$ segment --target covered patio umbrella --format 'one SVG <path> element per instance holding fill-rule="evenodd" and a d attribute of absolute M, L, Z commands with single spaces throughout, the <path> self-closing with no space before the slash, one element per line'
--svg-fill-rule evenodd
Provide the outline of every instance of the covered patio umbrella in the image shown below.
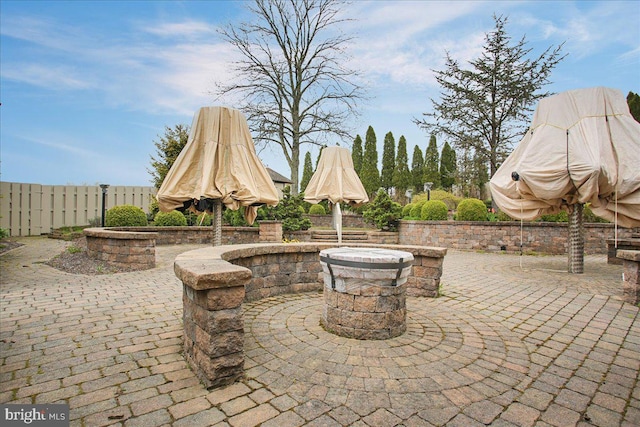
<path fill-rule="evenodd" d="M 263 204 L 276 205 L 279 200 L 277 191 L 268 173 L 258 157 L 246 120 L 240 110 L 224 107 L 203 107 L 195 114 L 187 143 L 168 172 L 157 194 L 160 210 L 165 211 L 187 208 L 201 212 L 205 211 L 214 212 L 214 244 L 219 246 L 221 234 L 221 204 L 235 211 L 243 205 L 245 217 L 248 223 L 253 224 L 257 214 L 257 206 Z"/>
<path fill-rule="evenodd" d="M 499 208 L 513 218 L 531 220 L 566 209 L 571 213 L 579 211 L 584 203 L 590 203 L 593 213 L 624 227 L 640 227 L 640 124 L 631 116 L 625 97 L 617 90 L 600 87 L 564 92 L 541 100 L 534 115 L 530 128 L 517 147 L 505 161 L 490 181 L 492 196 Z"/>
<path fill-rule="evenodd" d="M 316 204 L 324 200 L 328 200 L 332 206 L 333 216 L 333 226 L 338 235 L 338 243 L 342 242 L 342 218 L 339 204 L 343 202 L 358 205 L 369 201 L 367 194 L 354 168 L 351 154 L 348 149 L 340 147 L 325 147 L 322 151 L 316 169 L 305 190 L 304 200 L 310 203 Z"/>

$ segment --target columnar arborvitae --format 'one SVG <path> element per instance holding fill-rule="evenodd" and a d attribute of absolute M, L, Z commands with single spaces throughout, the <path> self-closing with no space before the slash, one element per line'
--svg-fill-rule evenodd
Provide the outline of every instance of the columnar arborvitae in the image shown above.
<path fill-rule="evenodd" d="M 404 136 L 401 136 L 398 143 L 397 155 L 395 165 L 395 172 L 393 176 L 393 185 L 396 190 L 396 194 L 399 199 L 404 199 L 404 194 L 411 184 L 412 177 L 408 165 L 408 158 L 406 146 L 406 140 Z"/>
<path fill-rule="evenodd" d="M 381 186 L 388 191 L 393 185 L 393 179 L 396 160 L 395 149 L 395 141 L 392 132 L 388 132 L 385 136 L 383 148 L 382 166 L 380 178 Z"/>
<path fill-rule="evenodd" d="M 411 185 L 414 189 L 415 193 L 422 191 L 424 184 L 424 162 L 422 150 L 420 149 L 418 145 L 415 145 L 413 153 L 411 169 Z"/>
<path fill-rule="evenodd" d="M 356 173 L 359 175 L 361 171 L 362 167 L 363 159 L 363 151 L 362 140 L 360 135 L 356 135 L 353 143 L 352 150 L 352 159 Z"/>
<path fill-rule="evenodd" d="M 377 141 L 375 133 L 372 127 L 370 125 L 366 132 L 363 160 L 360 176 L 361 181 L 364 187 L 371 199 L 380 187 L 380 178 L 378 166 Z"/>
<path fill-rule="evenodd" d="M 445 142 L 441 155 L 440 171 L 441 185 L 445 190 L 450 191 L 452 187 L 455 182 L 456 166 L 456 155 L 455 151 L 451 148 L 448 142 Z"/>
<path fill-rule="evenodd" d="M 305 156 L 303 172 L 300 186 L 301 192 L 304 192 L 313 174 L 313 166 L 310 152 L 307 152 Z"/>
<path fill-rule="evenodd" d="M 439 188 L 444 185 L 442 182 L 439 164 L 440 162 L 438 151 L 437 143 L 435 135 L 431 135 L 429 144 L 425 152 L 424 172 L 423 183 L 432 182 L 433 184 L 432 188 Z"/>

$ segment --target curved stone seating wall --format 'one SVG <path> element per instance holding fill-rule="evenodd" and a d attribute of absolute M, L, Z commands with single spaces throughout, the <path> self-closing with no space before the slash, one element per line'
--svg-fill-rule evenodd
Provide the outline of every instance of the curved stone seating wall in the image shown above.
<path fill-rule="evenodd" d="M 174 271 L 183 284 L 183 317 L 185 357 L 194 371 L 207 388 L 230 384 L 242 376 L 244 363 L 243 348 L 244 337 L 241 306 L 243 301 L 251 301 L 282 294 L 321 290 L 323 285 L 322 272 L 319 260 L 319 251 L 337 246 L 330 243 L 294 243 L 290 244 L 266 244 L 234 245 L 203 248 L 186 252 L 177 257 L 174 264 Z M 351 247 L 374 247 L 394 249 L 410 252 L 415 256 L 411 275 L 407 280 L 407 295 L 437 296 L 446 249 L 412 246 L 350 244 Z"/>
<path fill-rule="evenodd" d="M 134 269 L 147 269 L 155 267 L 155 249 L 157 234 L 151 231 L 142 232 L 126 231 L 118 231 L 110 229 L 94 228 L 89 228 L 84 230 L 84 234 L 87 242 L 87 252 L 89 257 L 116 265 Z"/>

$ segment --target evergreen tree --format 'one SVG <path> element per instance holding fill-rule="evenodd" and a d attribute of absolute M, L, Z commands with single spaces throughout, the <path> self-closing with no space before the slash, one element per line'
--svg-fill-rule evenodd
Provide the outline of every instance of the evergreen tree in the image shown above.
<path fill-rule="evenodd" d="M 485 197 L 484 190 L 486 183 L 488 183 L 490 179 L 486 160 L 482 155 L 476 153 L 474 157 L 474 174 L 473 178 L 474 182 L 478 189 L 478 194 L 477 198 L 482 199 Z"/>
<path fill-rule="evenodd" d="M 479 57 L 468 62 L 467 67 L 446 52 L 445 70 L 435 72 L 436 79 L 442 89 L 439 101 L 433 101 L 432 112 L 423 114 L 427 119 L 416 122 L 429 132 L 443 133 L 458 150 L 469 147 L 486 158 L 489 163 L 492 176 L 510 152 L 513 144 L 519 141 L 528 128 L 531 113 L 538 100 L 550 94 L 541 89 L 550 83 L 549 76 L 556 65 L 564 59 L 565 55 L 561 55 L 562 45 L 547 48 L 540 56 L 533 56 L 525 37 L 514 43 L 506 30 L 507 18 L 494 15 L 495 28 L 486 34 L 483 49 Z"/>
<path fill-rule="evenodd" d="M 393 181 L 392 183 L 396 190 L 396 195 L 398 199 L 404 201 L 405 193 L 408 188 L 411 184 L 412 176 L 408 166 L 408 156 L 406 146 L 406 140 L 404 136 L 401 136 L 398 143 L 397 156 L 395 163 L 395 172 L 393 176 Z"/>
<path fill-rule="evenodd" d="M 432 188 L 439 188 L 444 185 L 442 183 L 439 165 L 440 161 L 440 157 L 438 151 L 437 143 L 435 135 L 432 134 L 430 138 L 429 144 L 425 152 L 424 171 L 423 183 L 432 182 L 433 184 Z"/>
<path fill-rule="evenodd" d="M 627 96 L 627 101 L 631 114 L 637 122 L 640 122 L 640 96 L 636 93 L 630 91 Z"/>
<path fill-rule="evenodd" d="M 393 179 L 396 160 L 395 149 L 395 141 L 392 132 L 388 132 L 385 136 L 383 148 L 382 166 L 380 179 L 381 185 L 388 192 L 393 185 Z M 405 154 L 406 156 L 406 149 Z"/>
<path fill-rule="evenodd" d="M 313 174 L 313 166 L 310 152 L 306 152 L 304 163 L 303 173 L 301 181 L 301 191 L 304 192 Z"/>
<path fill-rule="evenodd" d="M 441 154 L 440 173 L 441 185 L 444 190 L 451 191 L 452 186 L 455 182 L 456 168 L 456 155 L 455 151 L 451 148 L 448 142 L 446 141 Z"/>
<path fill-rule="evenodd" d="M 378 167 L 377 141 L 375 133 L 372 127 L 369 125 L 365 138 L 365 142 L 362 166 L 360 176 L 361 181 L 370 198 L 375 194 L 380 187 L 380 179 Z"/>
<path fill-rule="evenodd" d="M 165 125 L 165 135 L 161 137 L 159 142 L 153 142 L 156 148 L 157 158 L 151 155 L 151 168 L 146 170 L 150 173 L 155 188 L 159 189 L 166 175 L 180 153 L 188 141 L 189 131 L 189 126 L 185 125 L 176 125 L 173 129 Z"/>
<path fill-rule="evenodd" d="M 360 175 L 362 167 L 363 159 L 363 151 L 362 140 L 359 134 L 355 137 L 352 148 L 352 158 L 355 170 L 358 175 Z"/>
<path fill-rule="evenodd" d="M 424 161 L 422 151 L 417 144 L 414 148 L 411 169 L 412 180 L 411 181 L 411 186 L 413 186 L 415 193 L 421 192 L 424 187 Z"/>

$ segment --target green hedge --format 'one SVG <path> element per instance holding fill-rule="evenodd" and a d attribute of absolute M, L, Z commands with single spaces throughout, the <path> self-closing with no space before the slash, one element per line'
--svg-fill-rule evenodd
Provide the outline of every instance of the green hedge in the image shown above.
<path fill-rule="evenodd" d="M 108 210 L 105 217 L 105 226 L 110 227 L 141 226 L 147 226 L 148 224 L 147 217 L 144 211 L 138 207 L 130 205 L 119 205 L 121 206 L 116 206 Z"/>
<path fill-rule="evenodd" d="M 184 215 L 180 212 L 175 210 L 170 212 L 159 212 L 155 215 L 154 220 L 154 225 L 159 227 L 174 226 L 187 226 L 187 220 Z"/>
<path fill-rule="evenodd" d="M 486 206 L 484 202 L 475 198 L 463 199 L 458 205 L 456 219 L 459 221 L 488 221 L 488 214 Z"/>
<path fill-rule="evenodd" d="M 309 208 L 308 214 L 313 215 L 326 215 L 326 213 L 325 209 L 322 205 L 318 204 L 312 204 Z"/>
<path fill-rule="evenodd" d="M 413 206 L 410 211 L 410 217 L 416 219 L 420 219 L 421 215 L 422 206 L 426 203 L 426 200 L 418 200 L 418 201 L 411 202 Z"/>
<path fill-rule="evenodd" d="M 429 200 L 423 204 L 421 211 L 420 219 L 425 220 L 442 221 L 446 221 L 448 218 L 448 210 L 447 206 L 443 201 L 439 200 Z"/>

